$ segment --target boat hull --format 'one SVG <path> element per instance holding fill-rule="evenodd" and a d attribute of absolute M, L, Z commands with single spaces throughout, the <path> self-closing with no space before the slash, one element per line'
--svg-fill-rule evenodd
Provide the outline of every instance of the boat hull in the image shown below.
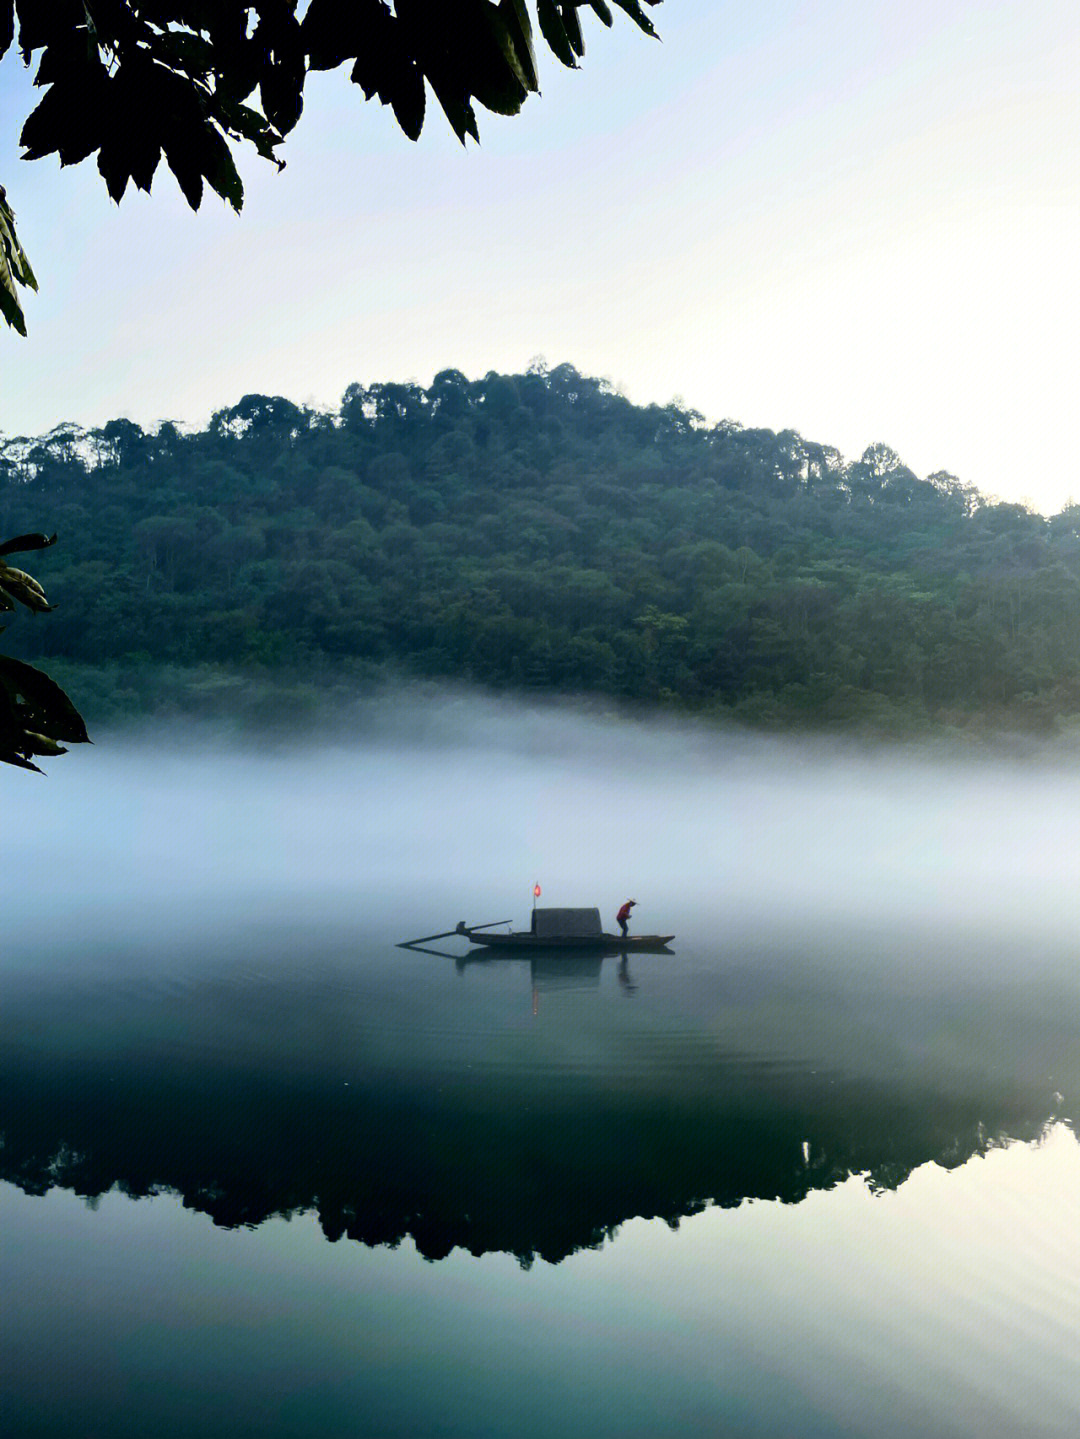
<path fill-rule="evenodd" d="M 606 933 L 587 936 L 537 936 L 531 933 L 503 933 L 483 932 L 467 929 L 462 933 L 471 943 L 489 948 L 524 953 L 528 952 L 561 950 L 621 953 L 635 951 L 663 951 L 676 936 L 648 935 L 629 935 L 625 937 Z"/>

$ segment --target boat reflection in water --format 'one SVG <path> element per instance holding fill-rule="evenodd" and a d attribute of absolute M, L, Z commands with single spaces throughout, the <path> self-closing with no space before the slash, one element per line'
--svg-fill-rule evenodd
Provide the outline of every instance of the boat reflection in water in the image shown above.
<path fill-rule="evenodd" d="M 533 1015 L 539 1012 L 540 996 L 546 991 L 561 991 L 599 988 L 604 961 L 613 957 L 610 951 L 564 949 L 533 952 L 527 958 L 487 949 L 472 949 L 464 955 L 452 956 L 443 951 L 427 951 L 454 959 L 456 971 L 461 974 L 478 965 L 528 966 L 531 982 Z M 616 973 L 618 982 L 626 994 L 633 994 L 638 987 L 629 969 L 630 954 L 625 950 L 618 954 Z"/>

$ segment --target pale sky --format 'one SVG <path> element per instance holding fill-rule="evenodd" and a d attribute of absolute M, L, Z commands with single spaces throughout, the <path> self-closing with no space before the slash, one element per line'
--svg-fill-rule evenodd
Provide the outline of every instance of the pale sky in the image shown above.
<path fill-rule="evenodd" d="M 0 434 L 38 434 L 67 419 L 89 426 L 123 415 L 149 427 L 166 418 L 197 425 L 251 391 L 334 407 L 349 383 L 412 379 L 426 385 L 439 369 L 521 371 L 536 355 L 611 380 L 638 404 L 679 399 L 711 420 L 795 430 L 855 457 L 873 441 L 889 443 L 918 474 L 946 468 L 987 493 L 1053 512 L 1080 490 L 1075 428 L 1080 320 L 1080 13 L 1076 0 L 818 0 L 762 0 L 754 7 L 703 0 L 668 0 L 652 13 L 664 41 L 657 45 L 619 15 L 611 32 L 584 16 L 587 52 L 580 72 L 568 72 L 542 51 L 542 92 L 513 120 L 481 114 L 481 146 L 459 147 L 429 95 L 428 122 L 417 146 L 341 75 L 313 77 L 302 122 L 285 144 L 283 174 L 252 155 L 241 162 L 248 198 L 238 218 L 211 194 L 193 216 L 163 165 L 150 198 L 134 192 L 114 207 L 91 161 L 61 172 L 55 159 L 18 161 L 17 133 L 34 97 L 17 54 L 0 64 L 0 173 L 42 291 L 26 300 L 29 339 L 0 332 Z"/>

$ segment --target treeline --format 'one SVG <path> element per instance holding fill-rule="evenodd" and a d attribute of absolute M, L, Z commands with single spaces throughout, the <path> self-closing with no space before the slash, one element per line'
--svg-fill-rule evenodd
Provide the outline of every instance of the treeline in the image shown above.
<path fill-rule="evenodd" d="M 885 731 L 994 724 L 1049 730 L 1080 713 L 1080 505 L 1049 519 L 1016 504 L 993 504 L 946 472 L 919 478 L 882 444 L 852 461 L 795 433 L 706 424 L 680 405 L 640 407 L 568 365 L 476 380 L 444 370 L 427 389 L 409 384 L 352 385 L 334 415 L 251 394 L 193 434 L 166 423 L 152 434 L 123 419 L 89 432 L 72 427 L 0 445 L 0 535 L 55 529 L 62 540 L 37 566 L 56 613 L 18 620 L 7 648 L 67 681 L 90 719 L 167 707 L 301 716 L 390 676 L 443 679 L 532 692 L 587 694 L 691 709 L 761 726 L 850 726 Z"/>

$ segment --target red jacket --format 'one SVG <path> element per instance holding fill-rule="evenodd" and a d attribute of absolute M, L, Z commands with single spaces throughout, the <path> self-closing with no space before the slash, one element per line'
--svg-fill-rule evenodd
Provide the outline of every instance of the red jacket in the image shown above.
<path fill-rule="evenodd" d="M 617 921 L 624 921 L 629 919 L 631 910 L 636 902 L 632 901 L 625 902 L 617 913 Z"/>

